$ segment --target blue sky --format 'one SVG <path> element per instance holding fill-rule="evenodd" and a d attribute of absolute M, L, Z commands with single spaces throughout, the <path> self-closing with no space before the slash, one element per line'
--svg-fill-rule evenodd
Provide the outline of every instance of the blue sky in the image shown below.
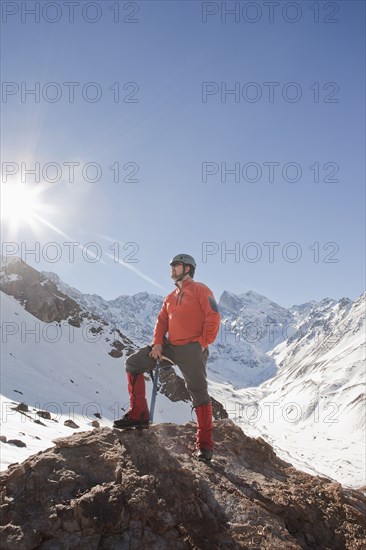
<path fill-rule="evenodd" d="M 31 225 L 24 218 L 15 225 L 6 219 L 2 226 L 3 251 L 22 253 L 22 258 L 38 269 L 57 272 L 63 280 L 84 292 L 100 294 L 107 299 L 144 290 L 163 295 L 172 289 L 168 260 L 180 251 L 194 255 L 198 264 L 196 278 L 211 286 L 218 298 L 224 289 L 239 293 L 252 289 L 287 307 L 314 299 L 348 297 L 355 299 L 364 289 L 365 264 L 364 127 L 365 2 L 281 2 L 275 6 L 271 23 L 267 2 L 240 2 L 157 1 L 119 2 L 120 22 L 113 21 L 116 2 L 80 2 L 75 9 L 73 24 L 63 2 L 59 2 L 59 11 L 40 2 L 39 22 L 27 11 L 35 9 L 36 2 L 4 2 L 2 17 L 2 205 L 6 208 L 7 188 L 16 186 L 22 175 L 27 189 L 35 190 L 42 186 Z M 33 168 L 39 161 L 40 183 L 26 170 Z M 237 5 L 240 9 L 236 16 L 222 12 Z M 74 180 L 70 176 L 70 163 L 76 163 Z M 39 85 L 36 95 L 23 93 Z M 74 101 L 70 102 L 70 86 L 73 81 Z M 113 181 L 119 163 L 119 181 Z M 225 167 L 238 173 L 225 175 Z M 235 88 L 238 95 L 224 93 Z"/>

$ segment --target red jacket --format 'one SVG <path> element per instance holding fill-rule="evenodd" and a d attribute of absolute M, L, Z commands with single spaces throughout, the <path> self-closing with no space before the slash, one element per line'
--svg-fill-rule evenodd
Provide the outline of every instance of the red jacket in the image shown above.
<path fill-rule="evenodd" d="M 157 318 L 154 331 L 153 344 L 163 344 L 164 337 L 168 332 L 168 339 L 171 344 L 176 345 L 182 345 L 187 343 L 196 341 L 200 343 L 203 348 L 214 342 L 220 326 L 220 315 L 212 291 L 205 285 L 192 279 L 188 279 L 183 282 L 181 289 L 177 288 L 166 297 Z"/>

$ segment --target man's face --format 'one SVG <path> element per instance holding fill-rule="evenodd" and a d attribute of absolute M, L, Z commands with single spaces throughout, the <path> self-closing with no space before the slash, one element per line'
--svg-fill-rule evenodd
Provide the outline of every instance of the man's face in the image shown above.
<path fill-rule="evenodd" d="M 175 281 L 179 279 L 184 272 L 184 264 L 180 262 L 175 262 L 171 264 L 171 278 Z"/>

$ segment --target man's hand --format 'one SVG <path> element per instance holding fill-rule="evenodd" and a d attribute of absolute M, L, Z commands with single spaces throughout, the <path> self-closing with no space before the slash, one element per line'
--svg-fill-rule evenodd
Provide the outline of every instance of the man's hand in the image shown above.
<path fill-rule="evenodd" d="M 162 356 L 163 346 L 160 344 L 155 344 L 152 349 L 150 353 L 149 352 L 150 357 L 151 357 L 156 360 L 158 359 L 161 360 Z"/>

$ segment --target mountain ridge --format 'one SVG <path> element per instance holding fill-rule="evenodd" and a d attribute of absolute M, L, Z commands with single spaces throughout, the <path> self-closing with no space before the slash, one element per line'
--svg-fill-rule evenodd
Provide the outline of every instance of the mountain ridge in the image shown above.
<path fill-rule="evenodd" d="M 258 302 L 253 300 L 258 293 L 242 293 L 237 310 L 223 318 L 217 340 L 211 348 L 207 369 L 210 395 L 228 411 L 230 416 L 248 433 L 261 436 L 271 443 L 281 456 L 307 471 L 325 473 L 346 485 L 357 486 L 365 484 L 362 448 L 362 424 L 358 419 L 363 410 L 360 382 L 364 366 L 362 337 L 364 328 L 363 313 L 365 292 L 354 302 L 346 298 L 337 301 L 329 298 L 301 305 L 289 311 L 264 297 Z M 45 342 L 60 323 L 40 323 L 42 341 L 33 349 L 30 334 L 22 344 L 22 333 L 7 336 L 9 341 L 3 352 L 3 363 L 7 365 L 5 386 L 15 405 L 19 402 L 14 391 L 13 377 L 31 365 L 35 377 L 40 367 L 47 377 L 47 358 L 54 362 L 54 353 L 66 353 L 64 360 L 82 373 L 78 388 L 85 388 L 89 397 L 95 391 L 102 404 L 106 421 L 114 415 L 108 410 L 122 393 L 124 402 L 128 402 L 122 366 L 127 353 L 150 341 L 156 314 L 161 298 L 154 294 L 158 301 L 149 302 L 149 293 L 138 293 L 135 302 L 126 297 L 126 309 L 120 303 L 114 313 L 119 315 L 119 326 L 106 324 L 96 313 L 80 314 L 80 326 L 65 325 L 74 330 L 78 340 L 71 345 L 69 341 Z M 180 422 L 189 420 L 188 398 L 173 369 L 164 380 L 160 379 L 158 418 L 173 418 Z M 18 301 L 13 298 L 14 302 L 2 300 L 8 327 L 35 325 L 31 318 L 25 318 Z M 17 262 L 13 260 L 10 269 L 2 269 L 2 286 L 18 291 L 25 285 L 15 272 Z M 57 304 L 62 302 L 44 274 L 37 283 Z M 75 373 L 66 374 L 65 366 L 57 358 L 57 365 L 65 375 L 60 381 L 73 392 Z M 93 329 L 95 339 L 100 338 L 96 346 L 85 347 L 85 327 Z M 108 392 L 107 385 L 112 385 L 117 393 L 104 404 Z M 103 364 L 108 364 L 109 374 L 103 382 L 100 370 Z M 347 443 L 343 444 L 337 425 L 347 434 Z M 110 345 L 116 341 L 127 347 L 113 350 Z M 249 412 L 257 411 L 263 416 L 253 421 Z M 122 359 L 120 364 L 105 358 L 108 351 L 110 356 Z M 72 299 L 81 312 L 86 311 L 84 306 Z M 111 375 L 116 368 L 121 371 L 119 378 Z M 175 401 L 174 409 L 168 402 L 167 396 Z M 14 431 L 22 426 L 14 420 Z M 66 401 L 68 397 L 61 392 L 59 397 Z M 152 383 L 147 379 L 148 394 Z M 336 452 L 337 464 L 331 457 Z M 273 418 L 265 418 L 272 410 Z M 87 426 L 81 417 L 81 426 Z M 329 420 L 339 421 L 333 425 Z"/>

